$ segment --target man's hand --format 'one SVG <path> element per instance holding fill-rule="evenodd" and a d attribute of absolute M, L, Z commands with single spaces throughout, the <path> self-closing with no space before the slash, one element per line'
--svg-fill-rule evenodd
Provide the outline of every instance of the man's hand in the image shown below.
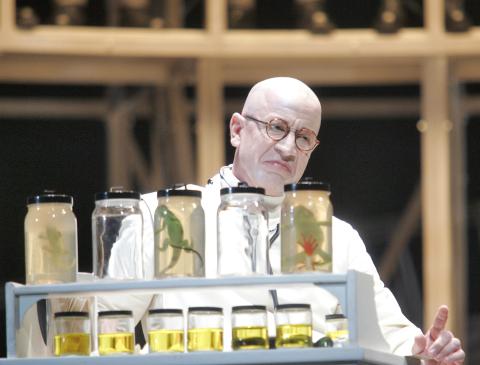
<path fill-rule="evenodd" d="M 463 364 L 465 358 L 465 354 L 462 348 L 460 340 L 453 335 L 450 331 L 444 329 L 448 318 L 448 308 L 445 304 L 439 307 L 432 326 L 425 335 L 420 335 L 416 337 L 412 350 L 413 355 L 423 358 L 428 359 L 425 363 L 428 365 L 436 365 L 440 364 L 457 365 Z"/>

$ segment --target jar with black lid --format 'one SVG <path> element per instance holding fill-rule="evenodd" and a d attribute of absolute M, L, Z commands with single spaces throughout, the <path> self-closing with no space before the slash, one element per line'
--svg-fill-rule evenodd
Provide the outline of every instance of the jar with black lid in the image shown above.
<path fill-rule="evenodd" d="M 217 272 L 218 276 L 260 274 L 264 275 L 268 273 L 268 211 L 264 204 L 265 189 L 244 186 L 223 188 L 220 190 L 221 202 L 217 211 Z"/>
<path fill-rule="evenodd" d="M 96 193 L 95 198 L 95 208 L 92 214 L 92 228 L 93 262 L 94 273 L 97 278 L 126 279 L 144 279 L 143 256 L 143 219 L 140 208 L 140 193 L 132 191 L 125 191 L 112 189 L 112 191 Z"/>
<path fill-rule="evenodd" d="M 55 356 L 64 356 L 79 355 L 88 356 L 91 351 L 91 331 L 89 313 L 87 312 L 56 312 L 54 315 L 54 350 L 53 352 Z"/>
<path fill-rule="evenodd" d="M 332 225 L 333 209 L 330 199 L 330 188 L 329 184 L 316 181 L 307 180 L 294 184 L 284 185 L 285 197 L 282 205 L 281 222 L 281 273 L 310 272 L 320 271 L 322 272 L 332 272 Z"/>
<path fill-rule="evenodd" d="M 154 272 L 156 278 L 160 278 L 176 276 L 199 277 L 205 276 L 205 216 L 201 203 L 202 191 L 187 189 L 164 189 L 157 192 L 158 205 L 155 212 L 154 223 Z"/>
<path fill-rule="evenodd" d="M 111 310 L 109 311 L 100 311 L 98 314 L 98 350 L 100 355 L 133 354 L 135 342 L 133 312 L 130 310 Z"/>
<path fill-rule="evenodd" d="M 77 249 L 77 221 L 72 209 L 73 205 L 73 198 L 68 195 L 47 192 L 45 193 L 27 198 L 28 211 L 24 221 L 26 284 L 49 284 L 75 282 L 78 268 Z"/>

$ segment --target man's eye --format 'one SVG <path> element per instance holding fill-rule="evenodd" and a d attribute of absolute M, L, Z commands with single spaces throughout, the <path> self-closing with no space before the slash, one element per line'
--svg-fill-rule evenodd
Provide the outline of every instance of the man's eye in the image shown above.
<path fill-rule="evenodd" d="M 303 141 L 307 143 L 310 143 L 311 141 L 311 137 L 308 135 L 298 135 L 297 139 L 298 138 L 299 138 Z"/>
<path fill-rule="evenodd" d="M 284 126 L 280 125 L 271 125 L 271 127 L 272 131 L 277 132 L 285 132 L 285 130 L 286 130 Z"/>

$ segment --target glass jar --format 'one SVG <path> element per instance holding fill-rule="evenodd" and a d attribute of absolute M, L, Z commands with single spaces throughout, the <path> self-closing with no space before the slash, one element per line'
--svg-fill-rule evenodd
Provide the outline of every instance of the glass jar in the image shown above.
<path fill-rule="evenodd" d="M 134 333 L 134 321 L 132 311 L 128 310 L 114 310 L 110 311 L 102 311 L 98 313 L 98 350 L 100 355 L 132 354 L 134 351 L 135 338 Z"/>
<path fill-rule="evenodd" d="M 223 351 L 223 312 L 222 308 L 216 307 L 191 307 L 188 311 L 188 340 L 187 338 L 189 352 L 198 351 Z"/>
<path fill-rule="evenodd" d="M 164 189 L 157 192 L 158 204 L 155 214 L 154 223 L 154 257 L 155 277 L 160 278 L 174 276 L 205 277 L 205 218 L 203 209 L 201 205 L 201 192 L 197 190 Z"/>
<path fill-rule="evenodd" d="M 333 342 L 333 347 L 342 347 L 348 344 L 349 339 L 348 322 L 346 317 L 342 314 L 331 314 L 325 316 L 326 330 L 326 334 Z"/>
<path fill-rule="evenodd" d="M 218 276 L 260 274 L 264 275 L 268 273 L 269 260 L 268 255 L 268 212 L 264 204 L 264 196 L 265 190 L 261 188 L 245 187 L 229 187 L 220 189 L 221 201 L 217 213 L 217 272 Z"/>
<path fill-rule="evenodd" d="M 82 355 L 86 356 L 90 355 L 91 347 L 90 334 L 91 332 L 89 314 L 88 312 L 58 312 L 54 314 L 54 355 L 59 356 Z"/>
<path fill-rule="evenodd" d="M 235 350 L 269 349 L 269 343 L 266 307 L 259 305 L 251 305 L 249 306 L 236 306 L 232 307 L 232 349 Z"/>
<path fill-rule="evenodd" d="M 284 304 L 277 306 L 275 311 L 276 333 L 276 340 L 275 342 L 276 348 L 291 348 L 312 347 L 312 316 L 310 304 Z"/>
<path fill-rule="evenodd" d="M 159 352 L 184 352 L 184 324 L 183 311 L 180 309 L 151 309 L 147 320 L 148 336 L 149 349 L 150 353 Z"/>
<path fill-rule="evenodd" d="M 26 284 L 47 284 L 75 282 L 78 267 L 77 250 L 77 221 L 72 210 L 73 198 L 67 195 L 48 193 L 27 198 L 28 211 L 24 221 L 26 280 Z"/>
<path fill-rule="evenodd" d="M 296 184 L 285 185 L 285 198 L 282 206 L 281 221 L 281 273 L 310 272 L 317 271 L 332 272 L 332 223 L 333 209 L 329 198 L 330 194 L 330 188 L 328 184 L 311 181 L 303 181 Z"/>
<path fill-rule="evenodd" d="M 94 273 L 97 278 L 130 279 L 144 279 L 143 258 L 143 219 L 140 208 L 140 193 L 131 191 L 109 191 L 95 194 L 95 208 L 92 214 L 92 239 L 93 265 Z"/>

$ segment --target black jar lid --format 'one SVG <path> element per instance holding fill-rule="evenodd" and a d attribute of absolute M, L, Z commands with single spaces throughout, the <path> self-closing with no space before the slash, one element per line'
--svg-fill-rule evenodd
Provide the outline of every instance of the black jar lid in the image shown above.
<path fill-rule="evenodd" d="M 201 198 L 202 194 L 200 190 L 184 189 L 167 188 L 167 189 L 158 190 L 157 193 L 157 198 L 160 197 L 182 196 L 185 197 L 197 197 Z"/>
<path fill-rule="evenodd" d="M 105 200 L 110 199 L 131 199 L 140 200 L 141 196 L 142 195 L 138 192 L 132 191 L 109 191 L 105 192 L 100 192 L 95 194 L 95 201 Z"/>
<path fill-rule="evenodd" d="M 264 195 L 265 193 L 265 189 L 260 187 L 255 187 L 239 186 L 237 187 L 226 187 L 221 189 L 220 191 L 220 195 L 232 194 L 237 193 L 251 193 Z"/>
<path fill-rule="evenodd" d="M 347 318 L 343 315 L 345 314 L 327 314 L 329 315 L 325 315 L 325 320 L 344 319 Z"/>
<path fill-rule="evenodd" d="M 100 317 L 111 316 L 123 315 L 124 316 L 132 316 L 133 314 L 134 313 L 130 310 L 112 310 L 108 311 L 102 311 L 98 312 L 98 316 Z"/>
<path fill-rule="evenodd" d="M 63 317 L 89 317 L 89 313 L 88 312 L 80 311 L 65 311 L 63 312 L 58 312 L 54 313 L 54 318 Z"/>
<path fill-rule="evenodd" d="M 266 310 L 266 306 L 260 305 L 243 305 L 239 306 L 233 306 L 232 309 L 232 313 L 240 311 L 247 311 L 251 310 L 258 311 L 264 311 Z"/>
<path fill-rule="evenodd" d="M 189 307 L 188 309 L 189 313 L 200 312 L 210 312 L 223 313 L 223 308 L 219 307 L 201 306 L 199 307 Z"/>
<path fill-rule="evenodd" d="M 290 184 L 284 185 L 284 190 L 285 192 L 289 191 L 308 190 L 314 190 L 331 191 L 330 188 L 330 184 L 325 182 L 310 180 L 312 179 L 305 179 L 307 180 L 302 180 L 297 183 Z"/>
<path fill-rule="evenodd" d="M 73 204 L 73 197 L 69 195 L 52 193 L 43 193 L 45 194 L 34 195 L 36 196 L 31 196 L 27 198 L 27 205 L 41 203 L 64 203 Z"/>
<path fill-rule="evenodd" d="M 311 308 L 310 304 L 300 303 L 292 303 L 288 304 L 284 304 L 278 305 L 276 307 L 277 310 L 290 309 L 309 309 Z"/>
<path fill-rule="evenodd" d="M 178 314 L 182 315 L 183 313 L 182 309 L 175 309 L 161 308 L 159 309 L 151 309 L 149 310 L 149 314 Z"/>

